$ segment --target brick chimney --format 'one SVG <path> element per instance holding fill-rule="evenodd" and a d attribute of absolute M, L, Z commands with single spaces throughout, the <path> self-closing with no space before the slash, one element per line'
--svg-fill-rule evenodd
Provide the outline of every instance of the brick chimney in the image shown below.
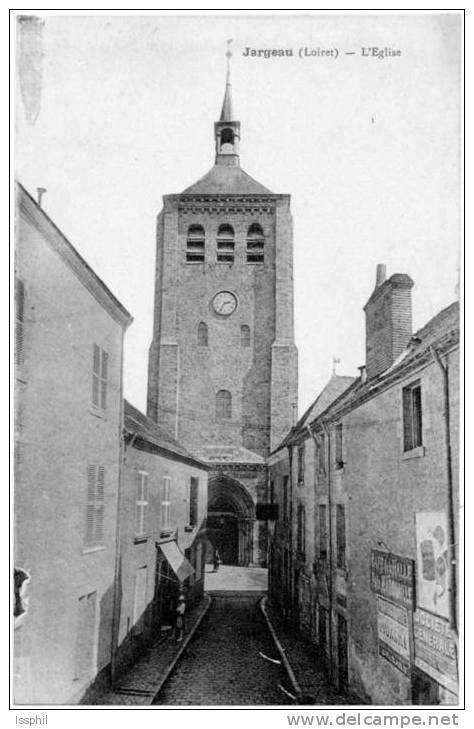
<path fill-rule="evenodd" d="M 364 309 L 366 316 L 366 362 L 367 378 L 370 379 L 383 372 L 394 362 L 407 346 L 412 335 L 412 321 L 411 290 L 414 284 L 411 278 L 406 274 L 393 274 L 389 279 L 385 281 L 386 267 L 382 264 L 377 265 L 376 286 Z"/>

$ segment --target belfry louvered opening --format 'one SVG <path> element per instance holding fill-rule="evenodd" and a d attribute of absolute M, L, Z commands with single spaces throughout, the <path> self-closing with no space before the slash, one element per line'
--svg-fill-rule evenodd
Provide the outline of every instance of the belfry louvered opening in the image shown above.
<path fill-rule="evenodd" d="M 217 262 L 222 263 L 233 263 L 234 261 L 235 237 L 234 230 L 232 226 L 228 224 L 224 224 L 219 226 L 217 237 Z"/>
<path fill-rule="evenodd" d="M 247 239 L 247 263 L 264 263 L 264 235 L 261 227 L 258 223 L 254 223 L 248 228 Z"/>
<path fill-rule="evenodd" d="M 190 263 L 204 262 L 205 258 L 205 233 L 204 228 L 200 225 L 191 225 L 188 229 L 187 238 L 186 257 L 186 261 Z"/>

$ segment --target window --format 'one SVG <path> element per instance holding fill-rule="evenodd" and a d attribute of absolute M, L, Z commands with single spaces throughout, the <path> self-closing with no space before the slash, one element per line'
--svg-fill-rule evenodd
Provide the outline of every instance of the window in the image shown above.
<path fill-rule="evenodd" d="M 337 561 L 337 567 L 341 569 L 345 569 L 346 561 L 346 544 L 345 521 L 345 509 L 344 505 L 338 504 L 336 507 L 336 539 Z"/>
<path fill-rule="evenodd" d="M 335 465 L 338 469 L 342 468 L 344 464 L 343 461 L 342 445 L 343 427 L 342 423 L 336 424 L 335 433 Z"/>
<path fill-rule="evenodd" d="M 198 326 L 198 333 L 197 340 L 198 346 L 204 347 L 208 347 L 208 327 L 204 322 L 200 322 Z"/>
<path fill-rule="evenodd" d="M 282 507 L 283 514 L 283 518 L 286 520 L 288 516 L 288 487 L 289 477 L 290 476 L 286 475 L 283 478 L 283 509 Z"/>
<path fill-rule="evenodd" d="M 133 623 L 135 627 L 134 633 L 143 632 L 143 621 L 139 620 L 144 614 L 146 607 L 147 569 L 146 565 L 137 569 L 135 575 L 134 603 L 133 608 Z"/>
<path fill-rule="evenodd" d="M 318 603 L 318 642 L 319 646 L 325 654 L 327 647 L 327 635 L 328 615 L 328 611 L 322 606 Z"/>
<path fill-rule="evenodd" d="M 148 522 L 148 474 L 140 471 L 136 475 L 136 506 L 135 529 L 136 536 L 142 536 L 147 534 Z"/>
<path fill-rule="evenodd" d="M 274 480 L 270 481 L 270 503 L 273 504 L 274 502 Z"/>
<path fill-rule="evenodd" d="M 411 385 L 403 389 L 403 420 L 404 442 L 404 451 L 408 451 L 418 447 L 422 446 L 422 413 L 421 386 L 419 380 Z"/>
<path fill-rule="evenodd" d="M 222 263 L 234 263 L 234 249 L 235 245 L 234 230 L 231 225 L 225 224 L 219 226 L 217 237 L 217 262 Z"/>
<path fill-rule="evenodd" d="M 100 348 L 97 344 L 93 344 L 93 364 L 92 387 L 92 402 L 94 406 L 105 410 L 107 402 L 107 389 L 108 367 L 108 356 L 107 352 Z"/>
<path fill-rule="evenodd" d="M 168 530 L 170 527 L 170 520 L 171 498 L 170 494 L 171 490 L 171 477 L 165 476 L 162 481 L 162 492 L 161 515 L 161 526 L 163 530 Z"/>
<path fill-rule="evenodd" d="M 200 225 L 191 225 L 188 230 L 187 236 L 186 259 L 188 263 L 204 262 L 205 258 L 205 235 L 204 228 Z"/>
<path fill-rule="evenodd" d="M 319 558 L 324 561 L 327 560 L 327 508 L 325 504 L 320 504 L 319 507 Z"/>
<path fill-rule="evenodd" d="M 190 480 L 189 507 L 189 522 L 188 522 L 190 526 L 196 526 L 198 522 L 198 503 L 199 483 L 199 479 L 196 477 L 191 477 Z"/>
<path fill-rule="evenodd" d="M 86 519 L 86 531 L 85 542 L 86 546 L 99 546 L 103 543 L 104 499 L 105 470 L 103 466 L 91 465 L 88 466 L 87 477 L 87 496 Z"/>
<path fill-rule="evenodd" d="M 297 551 L 304 556 L 305 552 L 305 533 L 306 529 L 305 520 L 305 508 L 303 504 L 298 504 L 297 513 Z"/>
<path fill-rule="evenodd" d="M 298 484 L 302 484 L 304 482 L 305 462 L 305 446 L 306 445 L 302 444 L 298 446 L 297 456 L 298 454 Z"/>
<path fill-rule="evenodd" d="M 15 364 L 19 365 L 23 363 L 24 355 L 24 351 L 23 347 L 24 343 L 24 315 L 25 293 L 24 282 L 20 279 L 16 278 L 15 281 Z"/>
<path fill-rule="evenodd" d="M 203 553 L 203 547 L 201 542 L 198 542 L 196 547 L 195 558 L 195 580 L 197 581 L 201 579 L 203 570 L 202 571 Z"/>
<path fill-rule="evenodd" d="M 250 327 L 247 325 L 242 325 L 241 328 L 241 346 L 244 347 L 250 347 Z"/>
<path fill-rule="evenodd" d="M 232 400 L 231 393 L 226 390 L 219 390 L 216 396 L 216 417 L 219 419 L 230 419 L 232 416 Z"/>
<path fill-rule="evenodd" d="M 319 437 L 319 445 L 318 443 L 319 451 L 319 471 L 325 473 L 325 435 L 323 432 Z"/>
<path fill-rule="evenodd" d="M 247 263 L 264 263 L 264 236 L 263 231 L 260 225 L 254 222 L 248 229 L 247 238 Z"/>
<path fill-rule="evenodd" d="M 76 680 L 88 678 L 95 673 L 94 658 L 95 650 L 96 604 L 97 592 L 91 592 L 80 597 L 78 601 L 78 615 L 75 652 L 74 661 L 74 676 Z"/>

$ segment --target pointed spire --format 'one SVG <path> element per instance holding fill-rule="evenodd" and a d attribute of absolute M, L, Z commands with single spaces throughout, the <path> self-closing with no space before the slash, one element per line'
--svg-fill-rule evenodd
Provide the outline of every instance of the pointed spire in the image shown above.
<path fill-rule="evenodd" d="M 232 53 L 230 47 L 233 39 L 227 40 L 227 49 L 226 53 L 227 61 L 227 68 L 226 85 L 225 94 L 224 98 L 220 117 L 220 121 L 233 121 L 233 111 L 231 87 L 230 74 L 230 58 L 232 57 Z"/>

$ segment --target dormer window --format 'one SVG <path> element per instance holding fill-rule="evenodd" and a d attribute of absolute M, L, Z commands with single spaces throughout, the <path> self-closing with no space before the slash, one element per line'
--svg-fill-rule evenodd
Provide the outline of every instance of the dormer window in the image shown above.
<path fill-rule="evenodd" d="M 264 263 L 264 235 L 261 227 L 258 223 L 254 223 L 248 228 L 247 241 L 247 263 Z"/>
<path fill-rule="evenodd" d="M 191 263 L 204 262 L 205 258 L 205 235 L 204 228 L 200 225 L 191 225 L 188 230 L 187 236 L 186 257 L 186 262 Z"/>
<path fill-rule="evenodd" d="M 234 263 L 235 234 L 232 225 L 224 224 L 219 227 L 217 237 L 217 263 Z"/>

